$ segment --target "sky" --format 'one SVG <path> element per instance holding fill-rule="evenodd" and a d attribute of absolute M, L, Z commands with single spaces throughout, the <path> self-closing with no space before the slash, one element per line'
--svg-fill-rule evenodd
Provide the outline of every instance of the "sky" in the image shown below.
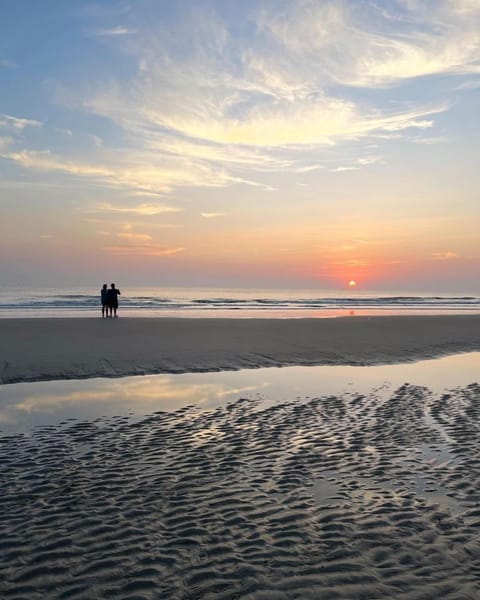
<path fill-rule="evenodd" d="M 411 290 L 462 293 L 480 293 L 480 0 L 150 0 L 69 0 L 2 0 L 0 7 L 0 285 L 73 286 L 114 280 L 122 285 L 340 289 L 355 281 L 357 290 Z"/>

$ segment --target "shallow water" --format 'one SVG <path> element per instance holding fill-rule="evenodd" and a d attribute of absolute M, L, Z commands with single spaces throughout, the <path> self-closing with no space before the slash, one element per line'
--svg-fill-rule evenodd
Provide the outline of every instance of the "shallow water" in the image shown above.
<path fill-rule="evenodd" d="M 266 368 L 228 372 L 140 376 L 111 379 L 99 378 L 76 380 L 11 384 L 0 386 L 0 433 L 28 432 L 37 425 L 52 425 L 67 419 L 92 419 L 117 415 L 131 415 L 137 418 L 154 411 L 172 411 L 191 405 L 204 409 L 214 408 L 240 398 L 256 398 L 263 407 L 300 398 L 309 398 L 320 395 L 371 394 L 385 399 L 398 387 L 405 383 L 427 387 L 433 392 L 439 393 L 447 389 L 480 381 L 480 352 L 473 352 L 412 363 L 363 367 L 347 366 L 329 366 Z"/>
<path fill-rule="evenodd" d="M 13 599 L 88 598 L 215 600 L 349 599 L 480 598 L 480 417 L 479 352 L 411 364 L 368 367 L 295 367 L 234 372 L 8 385 L 0 388 L 1 434 L 0 596 Z"/>

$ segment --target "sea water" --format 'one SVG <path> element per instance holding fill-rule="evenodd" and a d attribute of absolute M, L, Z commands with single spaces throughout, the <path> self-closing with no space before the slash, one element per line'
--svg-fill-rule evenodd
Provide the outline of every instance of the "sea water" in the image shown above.
<path fill-rule="evenodd" d="M 253 318 L 257 317 L 290 318 L 351 316 L 356 315 L 435 314 L 480 314 L 480 296 L 476 294 L 438 294 L 415 292 L 371 292 L 351 290 L 279 290 L 200 288 L 154 288 L 126 287 L 119 285 L 121 290 L 119 315 L 134 317 L 218 317 Z M 0 289 L 0 318 L 35 317 L 85 317 L 100 316 L 100 285 L 99 288 L 74 288 L 70 289 L 7 287 Z"/>

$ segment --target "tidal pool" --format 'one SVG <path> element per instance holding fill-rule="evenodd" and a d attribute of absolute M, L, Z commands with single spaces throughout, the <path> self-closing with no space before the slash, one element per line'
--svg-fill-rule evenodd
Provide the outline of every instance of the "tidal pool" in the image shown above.
<path fill-rule="evenodd" d="M 238 371 L 140 376 L 110 379 L 104 378 L 11 384 L 0 386 L 0 435 L 21 432 L 26 433 L 36 426 L 55 425 L 67 419 L 89 420 L 117 415 L 129 415 L 134 419 L 156 411 L 173 411 L 192 405 L 205 409 L 214 408 L 240 398 L 256 398 L 263 407 L 302 398 L 308 399 L 315 396 L 368 394 L 386 398 L 393 390 L 406 383 L 426 387 L 433 393 L 442 393 L 446 390 L 480 381 L 480 352 L 473 352 L 411 363 L 365 367 L 333 366 L 266 368 Z"/>

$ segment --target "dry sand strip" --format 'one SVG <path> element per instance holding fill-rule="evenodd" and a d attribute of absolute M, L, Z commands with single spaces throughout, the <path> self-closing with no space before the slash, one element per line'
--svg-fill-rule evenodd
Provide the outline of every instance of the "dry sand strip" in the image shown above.
<path fill-rule="evenodd" d="M 452 316 L 417 316 L 345 317 L 333 319 L 244 319 L 132 318 L 108 319 L 91 318 L 25 319 L 0 319 L 0 383 L 95 377 L 111 377 L 152 373 L 180 373 L 294 365 L 366 365 L 423 359 L 451 353 L 480 350 L 480 315 L 456 315 Z"/>

